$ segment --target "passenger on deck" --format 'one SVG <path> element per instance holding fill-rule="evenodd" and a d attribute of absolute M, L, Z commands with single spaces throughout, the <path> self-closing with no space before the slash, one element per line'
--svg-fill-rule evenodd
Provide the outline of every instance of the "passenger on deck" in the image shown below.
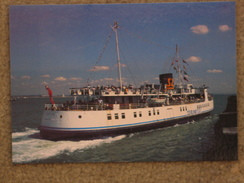
<path fill-rule="evenodd" d="M 103 100 L 102 99 L 98 99 L 98 104 L 101 105 L 103 104 Z"/>

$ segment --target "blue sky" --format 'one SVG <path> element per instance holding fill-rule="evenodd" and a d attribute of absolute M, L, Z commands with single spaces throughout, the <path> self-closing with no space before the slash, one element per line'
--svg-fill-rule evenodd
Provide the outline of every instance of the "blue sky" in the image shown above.
<path fill-rule="evenodd" d="M 11 70 L 11 95 L 26 95 L 47 94 L 43 85 L 48 84 L 55 94 L 68 94 L 71 87 L 77 87 L 86 86 L 88 78 L 91 85 L 104 84 L 113 84 L 118 85 L 116 60 L 115 37 L 113 32 L 104 52 L 103 51 L 106 40 L 112 31 L 111 26 L 115 20 L 121 25 L 118 31 L 120 47 L 123 83 L 140 85 L 145 82 L 158 83 L 158 75 L 169 71 L 170 65 L 175 54 L 175 45 L 179 44 L 179 55 L 189 62 L 188 72 L 190 82 L 198 86 L 204 84 L 210 87 L 211 93 L 236 93 L 236 79 L 235 2 L 213 2 L 211 3 L 175 3 L 141 4 L 92 5 L 54 5 L 10 6 L 10 48 Z M 101 60 L 98 57 L 102 54 Z"/>

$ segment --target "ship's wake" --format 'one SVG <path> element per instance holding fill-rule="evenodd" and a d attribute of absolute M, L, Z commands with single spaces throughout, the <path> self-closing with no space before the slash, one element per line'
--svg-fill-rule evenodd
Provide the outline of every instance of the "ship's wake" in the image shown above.
<path fill-rule="evenodd" d="M 98 146 L 116 141 L 123 139 L 127 135 L 122 135 L 114 137 L 110 137 L 105 139 L 85 140 L 75 141 L 51 141 L 39 138 L 37 137 L 40 137 L 39 132 L 37 129 L 26 129 L 26 131 L 22 132 L 18 132 L 12 133 L 12 159 L 13 163 L 29 163 L 33 161 L 41 160 L 58 155 L 64 152 L 67 153 L 71 153 L 78 150 L 82 151 L 89 148 L 93 148 Z"/>

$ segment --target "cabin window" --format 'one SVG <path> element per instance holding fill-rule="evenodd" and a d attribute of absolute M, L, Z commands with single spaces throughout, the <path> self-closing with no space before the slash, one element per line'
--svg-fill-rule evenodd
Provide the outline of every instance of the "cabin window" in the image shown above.
<path fill-rule="evenodd" d="M 119 117 L 118 113 L 115 113 L 115 119 L 119 119 Z"/>
<path fill-rule="evenodd" d="M 156 115 L 155 109 L 153 109 L 153 115 Z"/>
<path fill-rule="evenodd" d="M 182 111 L 182 108 L 180 106 L 180 111 Z"/>
<path fill-rule="evenodd" d="M 109 120 L 113 119 L 112 118 L 111 114 L 107 114 L 107 119 Z"/>
<path fill-rule="evenodd" d="M 125 119 L 125 113 L 122 113 L 121 116 L 122 119 Z"/>
<path fill-rule="evenodd" d="M 135 111 L 134 113 L 134 118 L 138 117 L 137 116 L 137 113 Z"/>
<path fill-rule="evenodd" d="M 62 118 L 62 115 L 60 115 L 60 118 Z"/>
<path fill-rule="evenodd" d="M 80 115 L 77 117 L 81 119 L 83 117 Z"/>
<path fill-rule="evenodd" d="M 142 113 L 143 112 L 139 111 L 139 117 L 142 117 Z"/>
<path fill-rule="evenodd" d="M 151 116 L 151 111 L 148 111 L 148 115 Z"/>
<path fill-rule="evenodd" d="M 187 111 L 187 107 L 185 107 L 186 112 Z"/>
<path fill-rule="evenodd" d="M 159 115 L 160 114 L 158 109 L 157 111 L 157 115 Z"/>

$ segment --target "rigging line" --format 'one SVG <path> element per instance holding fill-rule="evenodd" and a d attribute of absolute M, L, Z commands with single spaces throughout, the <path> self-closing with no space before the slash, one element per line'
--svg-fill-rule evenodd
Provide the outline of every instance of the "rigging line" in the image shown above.
<path fill-rule="evenodd" d="M 130 35 L 138 38 L 145 42 L 155 45 L 159 47 L 168 48 L 166 49 L 171 49 L 174 47 L 164 46 L 151 40 L 146 39 L 141 36 L 131 32 L 124 28 L 122 29 L 124 30 Z"/>
<path fill-rule="evenodd" d="M 180 57 L 175 56 L 170 60 L 173 60 L 170 64 L 168 72 L 170 71 L 172 67 L 173 67 L 175 74 L 179 77 L 176 77 L 176 80 L 180 83 L 184 82 L 183 81 L 183 79 L 181 75 L 182 73 L 181 67 L 182 67 L 180 63 L 181 61 Z"/>
<path fill-rule="evenodd" d="M 120 51 L 121 55 L 123 59 L 121 60 L 124 61 L 126 63 L 126 67 L 132 79 L 132 81 L 135 86 L 137 86 L 135 80 L 136 77 L 133 75 L 131 71 L 128 63 L 130 63 L 125 59 L 125 55 L 123 51 Z M 127 45 L 127 44 L 125 44 L 126 46 L 124 47 L 128 48 Z"/>
<path fill-rule="evenodd" d="M 106 39 L 104 46 L 101 51 L 96 62 L 95 63 L 93 67 L 97 65 L 101 60 L 104 53 L 111 39 L 112 35 L 112 32 L 114 31 L 111 30 L 107 38 Z M 87 85 L 89 85 L 89 81 L 93 74 L 93 72 L 91 72 L 87 80 Z"/>
<path fill-rule="evenodd" d="M 171 69 L 172 67 L 173 65 L 174 66 L 174 63 L 173 62 L 175 61 L 175 60 L 174 56 L 172 59 L 172 57 L 169 59 L 173 61 L 171 63 L 170 61 L 169 64 L 170 64 L 169 66 L 168 73 Z M 173 64 L 172 66 L 172 64 L 173 63 Z"/>
<path fill-rule="evenodd" d="M 187 63 L 187 65 L 190 70 L 193 76 L 194 74 L 195 76 L 195 73 L 191 68 L 190 64 Z M 183 58 L 182 56 L 182 60 L 185 60 Z"/>
<path fill-rule="evenodd" d="M 128 66 L 128 71 L 131 76 L 131 77 L 133 81 L 132 81 L 136 87 L 138 85 L 135 83 L 139 83 L 135 81 L 139 81 L 137 77 L 133 74 L 132 73 L 129 67 Z M 131 56 L 134 61 L 133 63 L 137 66 L 135 67 L 140 70 L 140 67 L 133 55 L 131 55 Z M 123 41 L 123 42 L 125 46 L 124 48 L 129 48 L 129 47 L 126 41 L 125 40 L 124 38 Z M 126 63 L 130 63 L 125 59 L 125 55 L 122 49 L 122 53 L 121 51 L 122 55 L 123 59 L 124 57 L 124 61 L 126 61 Z M 128 51 L 124 51 L 127 52 L 128 54 Z M 123 34 L 120 35 L 123 36 Z"/>
<path fill-rule="evenodd" d="M 120 53 L 122 53 L 122 57 L 125 58 L 123 60 L 127 63 L 126 66 L 126 67 L 128 71 L 131 76 L 133 84 L 136 86 L 137 86 L 135 78 L 136 78 L 132 73 L 130 69 L 129 65 L 124 56 L 123 52 Z"/>
<path fill-rule="evenodd" d="M 109 42 L 112 35 L 112 31 L 111 31 L 105 42 L 105 43 L 104 47 L 103 47 L 101 52 L 96 63 L 94 64 L 97 65 L 99 63 L 107 47 Z"/>

